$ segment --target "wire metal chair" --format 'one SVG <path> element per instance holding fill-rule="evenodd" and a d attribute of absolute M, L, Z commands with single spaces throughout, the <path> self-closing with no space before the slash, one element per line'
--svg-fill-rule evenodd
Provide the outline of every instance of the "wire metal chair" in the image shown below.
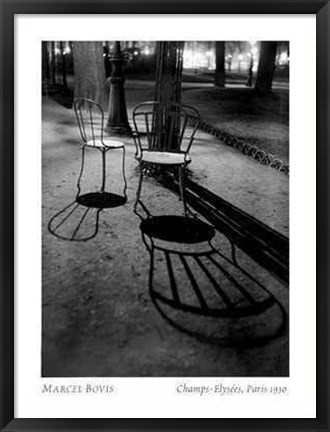
<path fill-rule="evenodd" d="M 97 149 L 102 153 L 102 178 L 100 190 L 100 194 L 105 194 L 106 180 L 106 155 L 109 150 L 114 150 L 121 149 L 123 153 L 122 156 L 122 171 L 124 183 L 124 195 L 126 200 L 126 191 L 127 185 L 125 173 L 125 146 L 123 142 L 104 137 L 104 112 L 101 106 L 92 100 L 85 98 L 75 98 L 73 105 L 82 141 L 81 145 L 82 155 L 81 167 L 77 183 L 78 190 L 77 197 L 78 200 L 81 190 L 80 183 L 84 169 L 85 159 L 85 147 Z"/>
<path fill-rule="evenodd" d="M 200 120 L 200 116 L 197 110 L 192 107 L 175 103 L 170 104 L 164 107 L 158 102 L 144 102 L 135 107 L 132 114 L 134 127 L 133 136 L 136 148 L 136 152 L 135 156 L 140 164 L 140 175 L 135 204 L 134 209 L 136 210 L 137 205 L 140 200 L 143 177 L 143 168 L 147 165 L 156 165 L 178 167 L 179 179 L 180 193 L 183 204 L 185 216 L 187 213 L 187 208 L 185 196 L 185 170 L 187 165 L 191 163 L 191 158 L 189 154 Z"/>

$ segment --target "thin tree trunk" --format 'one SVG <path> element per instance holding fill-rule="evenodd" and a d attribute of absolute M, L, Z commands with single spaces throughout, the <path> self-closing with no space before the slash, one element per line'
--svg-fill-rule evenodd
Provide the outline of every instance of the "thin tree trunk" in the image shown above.
<path fill-rule="evenodd" d="M 51 43 L 51 63 L 52 79 L 52 83 L 55 87 L 56 83 L 56 58 L 55 43 L 53 40 Z"/>
<path fill-rule="evenodd" d="M 178 110 L 168 109 L 171 104 L 181 104 L 181 90 L 183 59 L 183 54 L 184 42 L 176 42 L 157 42 L 157 49 L 156 76 L 156 83 L 155 100 L 159 102 L 159 108 L 157 111 L 155 119 L 155 132 L 156 137 L 154 147 L 163 150 L 174 150 L 178 148 L 179 129 L 180 117 Z"/>
<path fill-rule="evenodd" d="M 157 45 L 156 79 L 156 92 L 155 99 L 161 103 L 166 104 L 171 103 L 169 102 L 181 103 L 181 84 L 182 78 L 183 56 L 183 50 L 184 42 L 158 42 Z"/>
<path fill-rule="evenodd" d="M 215 85 L 218 87 L 224 87 L 225 85 L 225 42 L 223 41 L 217 41 L 215 46 L 216 52 L 216 60 L 215 81 Z"/>
<path fill-rule="evenodd" d="M 260 93 L 264 94 L 272 91 L 272 86 L 273 76 L 275 68 L 275 62 L 277 47 L 277 42 L 267 41 L 263 41 L 261 44 L 259 63 L 256 81 L 255 89 Z"/>
<path fill-rule="evenodd" d="M 45 79 L 49 80 L 50 76 L 49 60 L 48 47 L 48 42 L 46 41 L 42 41 L 42 75 L 43 79 Z"/>
<path fill-rule="evenodd" d="M 64 49 L 64 45 L 63 41 L 60 41 L 61 60 L 62 72 L 62 81 L 63 89 L 66 90 L 67 90 L 67 82 L 66 59 Z"/>
<path fill-rule="evenodd" d="M 103 55 L 103 47 L 102 42 L 74 42 L 73 45 L 74 73 L 74 79 L 75 83 L 74 94 L 75 98 L 81 97 L 90 99 L 98 103 L 106 110 L 108 102 L 108 96 L 106 88 L 106 82 L 105 69 Z"/>

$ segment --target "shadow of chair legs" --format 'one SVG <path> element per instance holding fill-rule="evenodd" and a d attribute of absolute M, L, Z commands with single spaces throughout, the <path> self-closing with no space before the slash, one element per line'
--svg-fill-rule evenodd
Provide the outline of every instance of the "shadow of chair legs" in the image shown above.
<path fill-rule="evenodd" d="M 105 191 L 106 174 L 105 170 L 106 158 L 106 154 L 108 150 L 101 149 L 103 170 L 102 171 L 102 185 L 99 191 L 85 193 L 81 194 L 81 181 L 84 170 L 85 160 L 85 147 L 82 147 L 81 161 L 81 165 L 77 183 L 77 190 L 76 199 L 53 216 L 48 223 L 48 228 L 49 232 L 58 238 L 63 240 L 74 241 L 86 241 L 95 237 L 98 233 L 100 212 L 105 209 L 110 209 L 125 205 L 127 201 L 127 183 L 125 171 L 125 148 L 121 147 L 122 153 L 122 171 L 124 187 L 123 190 L 123 195 Z"/>
<path fill-rule="evenodd" d="M 154 305 L 165 320 L 175 328 L 202 341 L 218 345 L 245 347 L 263 345 L 272 339 L 283 336 L 287 331 L 287 313 L 283 306 L 266 286 L 237 263 L 212 244 L 212 239 L 215 233 L 213 227 L 197 218 L 168 215 L 152 217 L 147 209 L 145 219 L 140 215 L 141 220 L 140 228 L 143 241 L 150 255 L 149 282 L 149 292 Z"/>
<path fill-rule="evenodd" d="M 85 241 L 90 240 L 97 235 L 99 227 L 99 215 L 103 208 L 92 208 L 81 205 L 76 201 L 74 201 L 54 215 L 50 220 L 48 224 L 48 228 L 49 232 L 58 238 L 63 240 L 74 241 Z"/>
<path fill-rule="evenodd" d="M 127 202 L 126 189 L 123 196 L 108 192 L 92 192 L 80 195 L 78 194 L 75 200 L 61 210 L 52 217 L 48 224 L 48 228 L 49 232 L 58 238 L 63 240 L 74 241 L 85 241 L 90 240 L 96 236 L 98 232 L 100 215 L 101 211 L 106 209 L 115 208 L 123 205 Z"/>

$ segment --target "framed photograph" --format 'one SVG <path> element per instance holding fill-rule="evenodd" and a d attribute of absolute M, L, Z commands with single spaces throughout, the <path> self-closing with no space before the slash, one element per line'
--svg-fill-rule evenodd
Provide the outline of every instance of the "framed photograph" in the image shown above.
<path fill-rule="evenodd" d="M 328 222 L 329 1 L 223 2 L 171 1 L 38 2 L 1 0 L 1 294 L 1 430 L 131 430 L 329 430 L 328 396 Z"/>

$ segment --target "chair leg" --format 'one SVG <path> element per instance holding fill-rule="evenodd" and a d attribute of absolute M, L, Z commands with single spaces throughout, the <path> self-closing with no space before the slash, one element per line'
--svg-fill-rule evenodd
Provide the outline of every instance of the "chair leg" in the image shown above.
<path fill-rule="evenodd" d="M 143 169 L 141 165 L 140 164 L 140 169 L 139 182 L 136 194 L 136 200 L 134 206 L 134 211 L 136 210 L 138 203 L 140 199 L 142 187 L 143 173 Z"/>
<path fill-rule="evenodd" d="M 187 209 L 185 193 L 185 182 L 184 184 L 185 178 L 185 168 L 184 166 L 180 166 L 179 169 L 179 182 L 181 198 L 183 203 L 184 211 L 184 215 L 187 216 Z"/>
<path fill-rule="evenodd" d="M 125 153 L 126 155 L 125 147 L 122 147 L 123 154 L 122 155 L 122 168 L 124 183 L 124 196 L 127 200 L 126 189 L 127 191 L 127 184 L 125 170 Z"/>
<path fill-rule="evenodd" d="M 77 194 L 77 198 L 79 197 L 81 189 L 80 184 L 84 168 L 85 152 L 85 147 L 83 147 L 81 148 L 82 152 L 81 161 L 81 166 L 80 171 L 77 182 L 77 186 L 78 190 Z"/>
<path fill-rule="evenodd" d="M 104 193 L 105 191 L 105 187 L 106 169 L 106 150 L 105 148 L 101 150 L 102 154 L 102 178 L 101 193 Z"/>

